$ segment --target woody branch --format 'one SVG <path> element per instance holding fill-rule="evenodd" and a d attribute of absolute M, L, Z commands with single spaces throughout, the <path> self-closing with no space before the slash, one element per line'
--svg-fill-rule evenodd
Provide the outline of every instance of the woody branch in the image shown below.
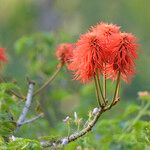
<path fill-rule="evenodd" d="M 17 122 L 17 125 L 18 127 L 21 126 L 24 121 L 25 121 L 27 113 L 28 113 L 31 103 L 33 95 L 34 85 L 35 83 L 33 81 L 29 81 L 29 87 L 27 96 L 26 100 L 25 105 L 19 118 Z"/>
<path fill-rule="evenodd" d="M 29 81 L 29 86 L 28 93 L 26 98 L 22 98 L 25 99 L 26 99 L 25 105 L 19 118 L 17 122 L 17 125 L 18 127 L 24 125 L 22 124 L 27 124 L 32 122 L 44 116 L 42 115 L 44 114 L 40 114 L 28 120 L 26 120 L 26 116 L 29 110 L 32 100 L 32 98 L 38 94 L 48 86 L 55 78 L 60 71 L 64 64 L 62 63 L 61 62 L 58 66 L 58 67 L 52 76 L 49 78 L 48 79 L 38 90 L 34 92 L 34 84 L 36 84 L 32 81 Z"/>
<path fill-rule="evenodd" d="M 51 147 L 56 148 L 60 145 L 63 146 L 73 141 L 74 141 L 83 136 L 92 130 L 92 129 L 98 121 L 101 115 L 105 112 L 109 110 L 115 105 L 117 104 L 120 99 L 118 96 L 119 85 L 120 77 L 120 73 L 118 73 L 118 78 L 116 84 L 116 88 L 114 92 L 114 97 L 111 103 L 108 105 L 106 104 L 104 105 L 101 103 L 106 101 L 103 98 L 103 93 L 99 91 L 99 88 L 97 86 L 101 86 L 99 81 L 99 85 L 97 85 L 97 83 L 95 79 L 96 94 L 98 102 L 99 108 L 96 112 L 95 111 L 94 117 L 81 131 L 77 132 L 74 133 L 67 137 L 62 138 L 54 142 L 52 141 L 50 141 L 46 142 L 48 141 L 41 142 L 41 145 L 44 147 Z M 105 101 L 101 101 L 102 98 Z M 100 97 L 101 95 L 101 99 Z"/>
<path fill-rule="evenodd" d="M 112 105 L 107 106 L 103 107 L 100 108 L 102 109 L 99 109 L 94 117 L 86 126 L 86 127 L 81 130 L 82 131 L 76 132 L 67 137 L 64 137 L 55 141 L 56 142 L 52 141 L 47 141 L 41 142 L 41 146 L 45 147 L 49 147 L 56 148 L 60 145 L 63 146 L 69 143 L 74 141 L 83 136 L 89 132 L 90 132 L 97 122 L 102 114 L 107 111 L 111 109 L 112 107 L 112 106 L 116 105 L 119 100 L 119 98 L 117 98 Z"/>

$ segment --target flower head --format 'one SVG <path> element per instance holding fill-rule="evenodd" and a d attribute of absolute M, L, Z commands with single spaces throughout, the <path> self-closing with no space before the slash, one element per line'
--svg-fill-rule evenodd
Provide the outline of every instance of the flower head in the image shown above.
<path fill-rule="evenodd" d="M 85 34 L 81 35 L 80 39 L 77 41 L 75 51 L 74 49 L 73 56 L 71 62 L 68 67 L 71 70 L 75 72 L 75 79 L 79 80 L 84 83 L 88 82 L 89 81 L 94 77 L 96 73 L 106 75 L 108 79 L 109 78 L 113 79 L 113 80 L 117 79 L 118 73 L 119 73 L 124 81 L 128 82 L 130 79 L 135 73 L 135 66 L 134 61 L 137 57 L 137 49 L 138 45 L 136 43 L 136 39 L 132 34 L 128 33 L 121 33 L 120 31 L 120 27 L 112 24 L 103 23 L 99 23 L 99 24 L 91 28 L 89 32 Z"/>
<path fill-rule="evenodd" d="M 5 49 L 4 48 L 0 48 L 0 61 L 3 62 L 7 62 L 7 57 L 5 53 Z"/>
<path fill-rule="evenodd" d="M 102 22 L 100 23 L 95 26 L 91 28 L 91 32 L 96 32 L 96 33 L 100 35 L 98 36 L 103 36 L 108 37 L 113 34 L 115 33 L 119 33 L 120 31 L 120 27 L 116 25 L 104 23 Z"/>
<path fill-rule="evenodd" d="M 73 53 L 73 57 L 72 61 L 69 65 L 69 69 L 75 71 L 75 79 L 79 80 L 84 83 L 90 81 L 90 80 L 95 74 L 98 69 L 99 74 L 103 68 L 104 54 L 105 48 L 103 44 L 103 40 L 96 35 L 96 34 L 92 32 L 88 32 L 88 33 L 81 35 L 81 36 L 77 43 L 76 42 L 76 47 Z"/>
<path fill-rule="evenodd" d="M 105 62 L 103 63 L 108 63 L 110 61 L 111 55 L 111 50 L 109 46 L 110 44 L 111 46 L 114 42 L 116 38 L 115 36 L 117 36 L 120 32 L 120 27 L 116 25 L 112 24 L 109 24 L 101 22 L 102 23 L 100 23 L 95 26 L 91 28 L 91 32 L 94 32 L 99 38 L 100 36 L 102 40 L 103 38 L 103 45 L 105 45 L 105 49 L 104 58 Z"/>
<path fill-rule="evenodd" d="M 118 38 L 116 35 L 114 42 L 109 45 L 110 46 L 109 49 L 111 49 L 111 60 L 109 64 L 108 63 L 107 74 L 108 78 L 112 78 L 114 81 L 117 77 L 118 72 L 122 73 L 121 74 L 122 79 L 127 82 L 130 81 L 131 77 L 135 74 L 135 65 L 134 61 L 137 57 L 137 51 L 138 45 L 136 43 L 137 40 L 136 39 L 132 34 L 128 33 L 122 33 L 118 34 Z"/>
<path fill-rule="evenodd" d="M 148 91 L 139 91 L 138 94 L 139 98 L 146 97 L 148 96 L 149 98 L 150 94 Z"/>
<path fill-rule="evenodd" d="M 68 43 L 63 43 L 59 45 L 58 45 L 56 53 L 56 55 L 58 59 L 59 60 L 64 63 L 69 63 L 71 58 L 72 58 L 73 52 L 74 46 L 75 48 L 74 44 Z"/>

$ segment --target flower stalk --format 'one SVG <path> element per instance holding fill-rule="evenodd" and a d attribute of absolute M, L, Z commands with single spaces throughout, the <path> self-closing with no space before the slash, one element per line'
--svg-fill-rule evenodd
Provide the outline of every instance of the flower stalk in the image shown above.
<path fill-rule="evenodd" d="M 106 102 L 104 98 L 101 85 L 100 78 L 98 74 L 98 71 L 96 74 L 96 78 L 98 85 L 99 95 L 101 96 L 102 102 L 102 106 L 106 106 Z"/>
<path fill-rule="evenodd" d="M 60 71 L 64 65 L 64 63 L 60 63 L 58 66 L 58 67 L 52 76 L 41 86 L 38 90 L 34 92 L 33 97 L 38 94 L 46 88 L 55 78 Z"/>
<path fill-rule="evenodd" d="M 121 72 L 119 70 L 118 74 L 116 84 L 114 95 L 113 99 L 110 105 L 111 107 L 115 102 L 117 98 L 118 100 L 118 95 L 120 87 L 120 80 Z"/>
<path fill-rule="evenodd" d="M 95 89 L 96 93 L 96 97 L 99 107 L 102 107 L 102 103 L 100 98 L 99 87 L 98 89 L 98 84 L 96 76 L 94 76 Z"/>
<path fill-rule="evenodd" d="M 105 68 L 106 70 L 106 63 L 104 63 L 104 68 L 103 81 L 103 93 L 105 101 L 106 101 L 106 73 Z"/>

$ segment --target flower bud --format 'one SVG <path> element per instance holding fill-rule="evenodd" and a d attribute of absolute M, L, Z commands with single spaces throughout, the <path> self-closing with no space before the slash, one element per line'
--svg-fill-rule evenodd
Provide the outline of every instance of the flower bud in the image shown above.
<path fill-rule="evenodd" d="M 66 123 L 69 121 L 70 117 L 68 115 L 64 120 L 63 118 L 63 122 Z"/>
<path fill-rule="evenodd" d="M 10 138 L 10 140 L 15 141 L 16 139 L 16 137 L 12 135 Z"/>
<path fill-rule="evenodd" d="M 74 117 L 76 121 L 78 118 L 77 114 L 78 113 L 74 112 Z"/>
<path fill-rule="evenodd" d="M 68 140 L 69 139 L 65 138 L 60 141 L 62 141 L 61 145 L 64 146 L 68 144 Z"/>
<path fill-rule="evenodd" d="M 147 91 L 139 91 L 138 94 L 139 98 L 145 97 L 146 96 L 150 96 L 150 93 Z"/>
<path fill-rule="evenodd" d="M 99 108 L 94 108 L 92 113 L 94 117 L 100 110 Z"/>

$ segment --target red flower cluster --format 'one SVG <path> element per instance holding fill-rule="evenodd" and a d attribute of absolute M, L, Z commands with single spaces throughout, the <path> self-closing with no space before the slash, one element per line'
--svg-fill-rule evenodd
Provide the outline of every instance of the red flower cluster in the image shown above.
<path fill-rule="evenodd" d="M 90 32 L 81 36 L 80 40 L 76 43 L 76 47 L 73 54 L 73 58 L 71 64 L 70 62 L 69 69 L 76 71 L 75 74 L 75 79 L 81 80 L 83 82 L 88 82 L 95 74 L 97 70 L 101 73 L 103 69 L 103 65 L 105 52 L 104 53 L 105 49 L 104 43 L 101 37 L 98 37 L 94 32 Z"/>
<path fill-rule="evenodd" d="M 77 41 L 75 50 L 73 52 L 73 57 L 71 62 L 69 65 L 69 69 L 70 69 L 75 72 L 75 79 L 79 80 L 84 83 L 90 81 L 96 73 L 101 74 L 105 74 L 107 78 L 111 78 L 113 80 L 117 79 L 117 75 L 120 71 L 121 76 L 123 80 L 127 81 L 134 75 L 135 71 L 135 66 L 134 61 L 137 57 L 137 49 L 138 45 L 136 43 L 136 39 L 132 34 L 128 33 L 121 33 L 120 29 L 121 28 L 117 26 L 112 24 L 101 23 L 93 27 L 92 27 L 88 33 L 81 35 L 80 39 Z"/>
<path fill-rule="evenodd" d="M 5 53 L 5 49 L 4 48 L 0 48 L 0 61 L 3 62 L 7 62 L 7 58 Z"/>
<path fill-rule="evenodd" d="M 114 81 L 117 77 L 118 72 L 122 73 L 121 74 L 122 79 L 127 82 L 129 82 L 131 78 L 135 73 L 135 65 L 134 60 L 137 59 L 138 56 L 136 51 L 138 46 L 136 43 L 136 39 L 132 34 L 128 33 L 121 33 L 118 35 L 116 35 L 116 39 L 114 44 L 110 45 L 111 51 L 111 60 L 108 65 L 107 72 L 106 70 L 107 76 L 108 78 L 112 78 Z"/>
<path fill-rule="evenodd" d="M 67 43 L 63 43 L 59 45 L 58 46 L 56 51 L 56 55 L 58 59 L 59 60 L 63 63 L 69 63 L 71 58 L 73 57 L 73 50 L 75 46 L 73 45 L 75 44 Z"/>

